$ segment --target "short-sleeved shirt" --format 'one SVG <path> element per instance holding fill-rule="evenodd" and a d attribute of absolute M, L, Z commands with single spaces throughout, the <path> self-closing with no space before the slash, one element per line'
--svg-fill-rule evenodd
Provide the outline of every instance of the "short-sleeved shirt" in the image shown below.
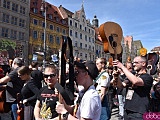
<path fill-rule="evenodd" d="M 18 76 L 17 70 L 20 68 L 16 68 L 16 69 L 9 73 L 8 76 L 12 79 L 7 83 L 6 92 L 6 102 L 11 102 L 11 103 L 16 101 L 17 95 L 17 93 L 21 93 L 21 90 L 24 84 L 24 80 L 23 82 Z"/>
<path fill-rule="evenodd" d="M 94 120 L 98 120 L 100 119 L 101 111 L 101 102 L 100 97 L 97 91 L 96 91 L 94 86 L 92 86 L 94 85 L 90 86 L 88 90 L 84 93 L 78 108 L 76 115 L 79 120 L 81 117 L 84 118 L 88 118 Z M 83 91 L 79 92 L 82 93 L 82 92 Z M 80 95 L 82 95 L 81 93 Z"/>
<path fill-rule="evenodd" d="M 56 107 L 56 103 L 58 100 L 58 98 L 55 94 L 55 89 L 54 88 L 52 89 L 48 89 L 48 86 L 44 86 L 44 87 L 40 89 L 40 92 L 38 96 L 38 100 L 39 100 L 42 106 L 43 106 L 44 102 L 46 103 L 46 111 L 50 106 L 51 114 L 52 112 L 52 117 L 50 118 L 54 118 L 58 116 L 58 114 L 55 109 Z"/>
<path fill-rule="evenodd" d="M 106 88 L 110 86 L 110 78 L 108 73 L 107 72 L 103 72 L 98 78 L 96 81 L 97 85 L 98 84 L 96 88 L 96 89 L 100 94 L 101 90 L 101 87 L 106 87 Z"/>
<path fill-rule="evenodd" d="M 131 100 L 127 99 L 126 98 L 125 105 L 125 109 L 135 112 L 141 113 L 142 114 L 148 111 L 149 107 L 149 96 L 153 81 L 153 80 L 152 76 L 146 73 L 145 74 L 141 74 L 139 77 L 143 80 L 144 84 L 144 86 L 136 86 L 132 88 L 133 91 L 134 89 L 134 92 Z M 127 88 L 127 91 L 130 90 L 130 88 Z"/>

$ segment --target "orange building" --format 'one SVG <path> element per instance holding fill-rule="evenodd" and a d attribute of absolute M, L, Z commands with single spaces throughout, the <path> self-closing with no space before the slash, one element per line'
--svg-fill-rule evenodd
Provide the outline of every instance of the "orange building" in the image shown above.
<path fill-rule="evenodd" d="M 60 47 L 60 43 L 62 38 L 62 35 L 67 36 L 68 36 L 68 23 L 67 19 L 63 19 L 60 13 L 60 12 L 59 8 L 47 2 L 44 2 L 42 5 L 42 0 L 31 0 L 30 3 L 30 22 L 29 47 L 29 61 L 31 61 L 33 60 L 33 56 L 37 56 L 37 60 L 41 62 L 43 61 L 43 54 L 40 55 L 36 53 L 43 53 L 44 51 L 44 38 L 45 36 L 46 46 L 46 59 L 48 62 L 51 58 L 51 55 L 56 54 L 58 54 L 58 51 Z M 46 11 L 46 30 L 45 27 L 45 11 L 41 11 L 41 7 L 43 7 Z M 46 33 L 45 35 L 44 33 L 44 29 Z"/>

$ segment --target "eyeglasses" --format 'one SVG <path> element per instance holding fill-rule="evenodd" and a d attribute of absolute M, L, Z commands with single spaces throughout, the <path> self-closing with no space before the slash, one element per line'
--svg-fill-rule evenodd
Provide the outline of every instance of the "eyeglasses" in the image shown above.
<path fill-rule="evenodd" d="M 146 61 L 134 61 L 136 62 L 132 62 L 132 64 L 138 64 Z"/>
<path fill-rule="evenodd" d="M 44 78 L 48 78 L 48 77 L 52 78 L 56 76 L 56 74 L 49 74 L 51 75 L 44 74 L 44 76 L 43 74 Z"/>

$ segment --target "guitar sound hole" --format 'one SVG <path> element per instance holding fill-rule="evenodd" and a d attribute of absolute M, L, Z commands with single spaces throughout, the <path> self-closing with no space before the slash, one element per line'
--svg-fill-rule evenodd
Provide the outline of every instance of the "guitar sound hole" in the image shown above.
<path fill-rule="evenodd" d="M 113 40 L 112 45 L 113 47 L 117 47 L 117 43 L 114 41 Z"/>

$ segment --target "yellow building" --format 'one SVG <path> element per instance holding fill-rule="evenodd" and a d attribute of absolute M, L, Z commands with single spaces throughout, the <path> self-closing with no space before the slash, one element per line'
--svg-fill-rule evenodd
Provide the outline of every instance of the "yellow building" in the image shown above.
<path fill-rule="evenodd" d="M 42 2 L 42 0 L 36 0 L 38 1 L 32 0 L 31 0 L 30 5 L 30 21 L 29 46 L 29 61 L 31 62 L 33 59 L 33 55 L 37 56 L 37 61 L 42 62 L 44 57 L 43 58 L 44 52 L 44 48 L 47 48 L 46 49 L 46 60 L 49 61 L 51 60 L 51 55 L 56 54 L 58 54 L 58 50 L 59 50 L 62 37 L 62 35 L 67 36 L 68 36 L 69 27 L 68 26 L 68 21 L 67 19 L 63 19 L 59 11 L 59 8 L 46 2 Z M 46 18 L 45 15 L 45 10 L 46 12 Z M 43 42 L 46 41 L 46 44 Z M 43 8 L 43 12 L 42 10 L 41 8 Z M 45 23 L 46 21 L 46 25 L 45 27 Z M 45 45 L 45 47 L 43 46 Z M 44 39 L 45 37 L 45 40 Z"/>

